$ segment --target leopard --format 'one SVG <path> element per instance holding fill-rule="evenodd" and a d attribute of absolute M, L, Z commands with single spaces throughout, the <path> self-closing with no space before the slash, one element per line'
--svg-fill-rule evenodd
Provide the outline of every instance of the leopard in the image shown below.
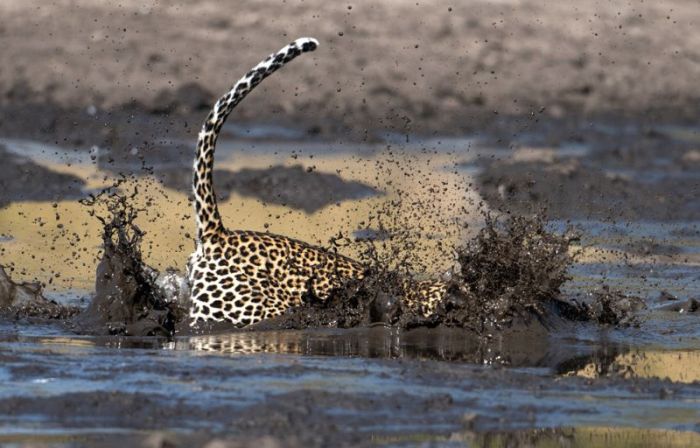
<path fill-rule="evenodd" d="M 325 301 L 334 290 L 348 281 L 361 279 L 368 273 L 365 265 L 334 250 L 316 246 L 291 238 L 271 233 L 246 230 L 231 230 L 224 226 L 217 202 L 213 180 L 215 146 L 224 122 L 238 104 L 263 80 L 301 54 L 313 51 L 320 45 L 316 39 L 306 37 L 295 40 L 256 65 L 237 81 L 230 90 L 218 99 L 207 116 L 198 135 L 194 162 L 192 187 L 196 220 L 196 247 L 188 262 L 188 278 L 191 290 L 190 318 L 193 325 L 199 322 L 216 321 L 228 322 L 237 327 L 245 327 L 260 321 L 281 315 L 290 308 L 301 305 L 305 299 L 312 296 Z M 425 313 L 434 308 L 445 291 L 445 283 L 423 281 L 411 285 L 405 299 Z"/>

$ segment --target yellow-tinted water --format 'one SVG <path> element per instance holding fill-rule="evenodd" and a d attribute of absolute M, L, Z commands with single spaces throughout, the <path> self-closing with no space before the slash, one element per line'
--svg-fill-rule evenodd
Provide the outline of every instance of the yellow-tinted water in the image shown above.
<path fill-rule="evenodd" d="M 577 428 L 529 430 L 520 432 L 495 434 L 474 434 L 468 435 L 461 440 L 469 441 L 469 446 L 489 448 L 497 448 L 513 446 L 525 446 L 541 448 L 558 447 L 564 446 L 572 448 L 587 447 L 606 447 L 610 448 L 625 447 L 649 448 L 654 447 L 672 447 L 676 448 L 685 447 L 689 448 L 700 446 L 700 434 L 692 432 L 630 428 L 587 427 L 577 427 Z"/>
<path fill-rule="evenodd" d="M 225 223 L 229 228 L 268 231 L 327 246 L 330 239 L 340 233 L 347 237 L 354 231 L 365 228 L 382 209 L 391 211 L 381 219 L 384 225 L 416 229 L 414 255 L 429 260 L 433 273 L 450 267 L 452 254 L 439 246 L 451 247 L 466 236 L 463 224 L 478 220 L 476 195 L 468 186 L 469 178 L 449 168 L 454 162 L 453 157 L 443 154 L 379 154 L 362 158 L 339 155 L 316 155 L 303 161 L 304 166 L 314 166 L 320 172 L 338 173 L 346 180 L 362 181 L 385 192 L 379 196 L 332 204 L 313 214 L 308 214 L 279 205 L 263 204 L 259 200 L 234 194 L 219 206 Z M 75 289 L 90 290 L 94 283 L 94 270 L 99 256 L 101 243 L 99 222 L 89 215 L 90 209 L 74 200 L 55 202 L 17 202 L 0 210 L 0 234 L 12 236 L 12 240 L 1 244 L 3 263 L 14 263 L 18 270 L 12 275 L 19 280 L 37 280 L 49 284 L 49 290 Z M 150 177 L 143 177 L 121 189 L 139 188 L 135 205 L 146 210 L 138 217 L 137 224 L 146 233 L 143 249 L 147 263 L 159 269 L 171 266 L 183 269 L 188 255 L 194 249 L 194 215 L 186 194 L 162 187 Z M 276 164 L 293 165 L 301 161 L 288 155 L 258 154 L 247 152 L 217 162 L 217 167 L 235 171 L 242 168 L 266 168 Z M 110 184 L 114 176 L 100 171 L 93 164 L 67 164 L 42 161 L 51 169 L 75 175 L 86 180 L 88 189 L 97 189 Z M 348 255 L 357 257 L 359 247 L 347 247 L 342 250 Z"/>
<path fill-rule="evenodd" d="M 636 350 L 616 356 L 610 364 L 602 366 L 598 363 L 590 363 L 582 368 L 569 373 L 571 374 L 588 378 L 596 378 L 607 375 L 619 375 L 626 378 L 649 378 L 666 379 L 674 382 L 689 383 L 700 381 L 700 353 L 696 350 L 661 350 L 647 349 L 642 351 Z"/>

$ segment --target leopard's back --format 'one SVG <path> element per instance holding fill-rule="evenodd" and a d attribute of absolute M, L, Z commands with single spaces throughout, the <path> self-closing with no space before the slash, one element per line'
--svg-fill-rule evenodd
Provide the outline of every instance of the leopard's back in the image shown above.
<path fill-rule="evenodd" d="M 224 230 L 214 237 L 204 240 L 190 262 L 190 279 L 193 302 L 191 317 L 196 320 L 226 320 L 238 325 L 247 325 L 283 313 L 287 308 L 300 305 L 305 295 L 312 294 L 321 299 L 326 299 L 331 291 L 350 279 L 360 279 L 364 273 L 363 266 L 350 258 L 294 239 L 272 234 L 252 231 L 230 231 Z"/>

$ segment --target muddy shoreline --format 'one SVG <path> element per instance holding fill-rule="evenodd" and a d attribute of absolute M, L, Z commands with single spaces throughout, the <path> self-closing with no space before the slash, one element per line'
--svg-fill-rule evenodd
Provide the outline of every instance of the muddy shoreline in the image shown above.
<path fill-rule="evenodd" d="M 463 133 L 487 127 L 501 117 L 535 116 L 580 118 L 618 116 L 653 122 L 695 120 L 698 115 L 697 81 L 700 71 L 696 26 L 700 14 L 692 0 L 626 5 L 584 3 L 575 8 L 543 2 L 478 2 L 468 7 L 447 3 L 355 2 L 351 5 L 312 1 L 299 5 L 246 1 L 238 4 L 236 14 L 214 8 L 203 0 L 182 7 L 127 0 L 118 5 L 62 2 L 50 5 L 37 1 L 10 1 L 2 6 L 2 33 L 8 47 L 0 58 L 0 102 L 20 113 L 27 103 L 56 105 L 68 111 L 102 110 L 115 111 L 122 105 L 139 102 L 146 110 L 181 120 L 183 112 L 201 111 L 252 65 L 293 38 L 308 34 L 321 40 L 319 52 L 295 63 L 284 75 L 271 80 L 237 115 L 238 122 L 293 124 L 314 133 L 360 137 L 378 129 L 406 133 Z M 32 114 L 34 124 L 61 125 L 57 121 L 38 110 Z M 8 125 L 15 120 L 3 112 Z"/>

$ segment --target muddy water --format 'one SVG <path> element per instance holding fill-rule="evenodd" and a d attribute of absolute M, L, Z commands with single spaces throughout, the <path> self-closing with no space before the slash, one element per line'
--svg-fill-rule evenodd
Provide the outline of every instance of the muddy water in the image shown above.
<path fill-rule="evenodd" d="M 217 170 L 264 169 L 278 165 L 289 166 L 302 165 L 307 169 L 336 174 L 349 181 L 358 181 L 377 188 L 382 194 L 334 203 L 313 214 L 230 192 L 228 201 L 219 205 L 228 226 L 276 233 L 327 246 L 330 239 L 340 234 L 349 237 L 377 226 L 380 222 L 373 218 L 377 210 L 392 209 L 392 216 L 380 224 L 388 227 L 413 226 L 417 258 L 430 258 L 432 271 L 438 272 L 451 264 L 451 256 L 436 248 L 440 244 L 455 243 L 464 237 L 463 223 L 480 218 L 474 205 L 479 197 L 465 188 L 470 178 L 450 168 L 455 158 L 449 154 L 396 150 L 390 146 L 347 143 L 278 143 L 222 140 L 217 150 Z M 0 211 L 0 234 L 12 239 L 2 246 L 4 255 L 21 269 L 20 277 L 52 283 L 57 291 L 68 289 L 89 291 L 93 286 L 94 270 L 101 231 L 97 222 L 88 215 L 90 210 L 72 199 L 58 202 L 49 201 L 11 204 Z M 170 266 L 184 266 L 187 257 L 194 249 L 192 208 L 185 193 L 163 187 L 146 171 L 139 170 L 141 163 L 137 153 L 134 159 L 116 167 L 118 171 L 135 172 L 139 176 L 135 182 L 141 193 L 136 199 L 136 206 L 145 209 L 138 224 L 146 233 L 144 248 L 149 263 L 160 270 Z M 3 140 L 10 150 L 32 154 L 37 162 L 51 169 L 87 180 L 85 190 L 93 191 L 110 184 L 113 174 L 98 168 L 98 163 L 86 157 L 63 162 L 64 157 L 56 157 L 57 148 L 39 149 L 29 141 Z M 187 154 L 179 164 L 153 165 L 154 173 L 160 173 L 191 164 L 191 154 Z M 357 248 L 349 247 L 343 249 L 348 255 L 357 255 Z"/>
<path fill-rule="evenodd" d="M 299 445 L 338 443 L 389 445 L 404 442 L 470 442 L 478 446 L 500 438 L 534 437 L 538 441 L 575 439 L 580 446 L 597 446 L 596 440 L 616 440 L 623 446 L 631 441 L 693 447 L 697 442 L 700 394 L 697 351 L 636 347 L 624 342 L 571 340 L 570 335 L 554 343 L 544 340 L 517 345 L 507 340 L 485 346 L 433 330 L 420 334 L 398 334 L 389 329 L 241 334 L 183 338 L 170 342 L 152 339 L 78 338 L 47 327 L 27 329 L 25 324 L 1 326 L 2 359 L 0 395 L 0 431 L 4 442 L 42 442 L 104 443 L 127 435 L 140 441 L 154 437 L 165 437 L 183 444 L 217 437 L 241 439 L 266 435 L 295 438 Z M 561 428 L 547 432 L 525 432 L 526 428 Z"/>
<path fill-rule="evenodd" d="M 581 323 L 560 323 L 544 332 L 510 331 L 488 340 L 467 337 L 457 329 L 422 329 L 407 331 L 382 327 L 334 330 L 234 332 L 174 338 L 77 337 L 66 326 L 20 320 L 0 320 L 0 443 L 114 446 L 125 441 L 151 446 L 200 445 L 217 438 L 227 443 L 277 443 L 294 446 L 363 445 L 405 446 L 418 444 L 496 446 L 525 443 L 538 446 L 567 443 L 573 446 L 700 446 L 700 335 L 698 315 L 668 308 L 699 296 L 700 235 L 695 222 L 664 223 L 634 222 L 615 224 L 581 220 L 572 223 L 582 232 L 581 246 L 565 294 L 581 298 L 603 283 L 643 298 L 648 305 L 639 327 L 613 329 Z M 479 199 L 468 187 L 479 170 L 478 158 L 503 154 L 504 149 L 468 139 L 436 139 L 378 144 L 274 142 L 252 139 L 221 142 L 218 167 L 233 170 L 298 164 L 372 186 L 383 194 L 329 205 L 311 214 L 232 193 L 221 208 L 227 222 L 241 227 L 280 233 L 324 244 L 340 230 L 346 236 L 378 230 L 369 216 L 390 206 L 394 211 L 386 227 L 414 227 L 418 257 L 432 260 L 428 271 L 441 272 L 454 262 L 440 247 L 462 241 L 480 224 Z M 0 210 L 2 262 L 15 265 L 14 279 L 45 281 L 49 295 L 63 303 L 85 306 L 84 298 L 93 288 L 100 229 L 85 207 L 72 201 L 17 201 Z M 185 193 L 156 185 L 148 174 L 136 177 L 145 210 L 138 223 L 147 233 L 143 250 L 148 262 L 158 267 L 182 266 L 191 248 L 192 217 Z M 44 149 L 27 141 L 2 141 L 9 148 L 50 169 L 85 179 L 84 191 L 109 184 L 108 173 L 89 157 L 73 157 L 68 161 L 58 148 Z M 549 148 L 533 148 L 519 158 L 548 157 Z M 564 147 L 574 158 L 583 155 L 586 148 Z M 552 229 L 562 229 L 568 222 L 552 221 Z M 341 249 L 350 254 L 358 249 L 351 246 Z M 166 162 L 154 172 L 171 168 Z"/>

